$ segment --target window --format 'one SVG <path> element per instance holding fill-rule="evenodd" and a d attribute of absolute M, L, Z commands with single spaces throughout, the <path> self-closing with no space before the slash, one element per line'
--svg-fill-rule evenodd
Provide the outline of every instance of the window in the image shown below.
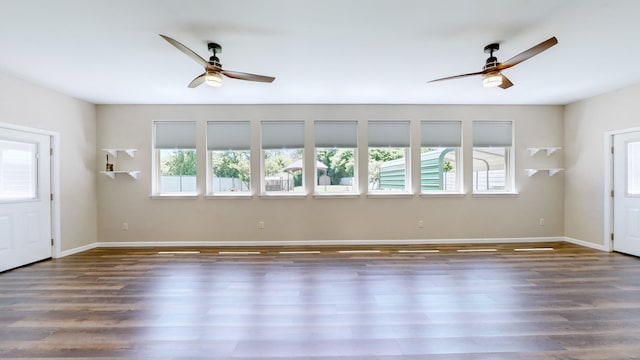
<path fill-rule="evenodd" d="M 251 136 L 250 121 L 216 121 L 207 123 L 208 176 L 207 183 L 207 194 L 250 194 L 251 190 L 250 181 L 251 177 L 250 148 Z"/>
<path fill-rule="evenodd" d="M 0 140 L 0 201 L 10 201 L 36 199 L 37 195 L 37 145 L 33 143 L 19 142 L 4 140 Z"/>
<path fill-rule="evenodd" d="M 640 195 L 640 142 L 628 142 L 627 157 L 628 157 L 627 162 L 628 162 L 627 169 L 627 195 Z"/>
<path fill-rule="evenodd" d="M 167 195 L 176 194 L 197 194 L 196 179 L 196 127 L 195 122 L 189 121 L 157 121 L 155 125 L 154 148 L 154 181 L 153 188 L 155 194 Z"/>
<path fill-rule="evenodd" d="M 261 188 L 263 193 L 276 193 L 283 194 L 306 193 L 304 181 L 304 121 L 262 121 L 262 178 L 263 180 Z"/>
<path fill-rule="evenodd" d="M 460 192 L 461 187 L 462 169 L 460 157 L 461 137 L 461 121 L 421 121 L 421 146 L 420 169 L 421 192 L 425 193 L 430 192 Z"/>
<path fill-rule="evenodd" d="M 509 121 L 473 121 L 473 186 L 474 192 L 509 192 L 513 191 L 513 161 L 511 160 L 512 148 L 512 123 Z"/>
<path fill-rule="evenodd" d="M 321 194 L 353 194 L 357 192 L 356 166 L 357 144 L 357 121 L 315 121 L 316 167 L 316 173 L 315 192 Z"/>
<path fill-rule="evenodd" d="M 372 192 L 376 193 L 391 192 L 409 192 L 410 186 L 409 156 L 410 138 L 410 125 L 409 121 L 372 121 L 368 121 L 368 189 Z"/>

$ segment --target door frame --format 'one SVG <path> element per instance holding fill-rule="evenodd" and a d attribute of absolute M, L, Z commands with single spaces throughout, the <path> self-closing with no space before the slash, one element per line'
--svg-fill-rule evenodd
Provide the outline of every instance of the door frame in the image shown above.
<path fill-rule="evenodd" d="M 614 207 L 614 197 L 611 197 L 611 191 L 613 191 L 614 163 L 614 155 L 611 150 L 614 144 L 614 136 L 634 132 L 640 131 L 640 127 L 636 127 L 632 128 L 629 128 L 604 132 L 604 185 L 603 190 L 604 202 L 604 231 L 603 235 L 605 251 L 609 252 L 613 251 L 613 241 L 611 238 L 614 226 L 614 215 L 613 211 Z"/>
<path fill-rule="evenodd" d="M 53 149 L 53 153 L 50 158 L 50 188 L 51 192 L 54 196 L 51 202 L 51 235 L 54 240 L 54 244 L 52 247 L 52 258 L 57 258 L 61 256 L 61 235 L 60 202 L 60 136 L 59 132 L 11 124 L 11 123 L 0 122 L 0 127 L 12 130 L 20 131 L 49 136 L 51 149 Z"/>

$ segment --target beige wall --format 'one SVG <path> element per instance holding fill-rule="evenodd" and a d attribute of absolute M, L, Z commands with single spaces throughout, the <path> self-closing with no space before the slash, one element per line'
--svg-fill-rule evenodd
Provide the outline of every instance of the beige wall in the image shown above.
<path fill-rule="evenodd" d="M 138 148 L 136 158 L 118 156 L 116 168 L 142 170 L 138 181 L 122 175 L 114 180 L 103 176 L 98 178 L 98 242 L 206 241 L 372 240 L 409 239 L 452 239 L 558 237 L 564 235 L 564 173 L 551 177 L 541 173 L 529 178 L 523 169 L 533 167 L 563 167 L 563 150 L 550 157 L 541 153 L 531 158 L 525 148 L 536 146 L 561 146 L 563 141 L 563 108 L 558 106 L 338 105 L 97 105 L 97 148 Z M 307 160 L 313 159 L 312 148 L 313 139 L 312 124 L 315 119 L 355 119 L 360 121 L 360 144 L 366 143 L 366 119 L 410 119 L 414 130 L 419 128 L 419 120 L 440 119 L 462 120 L 465 151 L 465 188 L 471 192 L 471 120 L 514 120 L 515 131 L 517 196 L 475 197 L 469 194 L 462 197 L 419 197 L 381 199 L 377 198 L 319 199 L 310 196 L 304 199 L 262 199 L 256 196 L 249 200 L 225 199 L 161 200 L 151 199 L 151 152 L 152 120 L 196 119 L 198 128 L 198 149 L 205 149 L 205 126 L 207 120 L 252 120 L 254 150 L 259 149 L 259 121 L 266 119 L 302 119 L 306 121 Z M 198 173 L 205 174 L 205 154 L 201 150 L 198 155 Z M 258 157 L 253 158 L 254 181 L 258 179 Z M 104 154 L 99 152 L 94 160 L 102 167 L 104 163 Z M 366 171 L 366 158 L 360 155 L 359 164 L 361 171 Z M 419 144 L 419 132 L 413 131 L 412 144 Z M 265 230 L 257 229 L 257 221 L 265 221 Z M 199 180 L 199 186 L 204 193 L 205 184 L 203 175 Z M 425 220 L 424 229 L 417 228 L 417 220 Z M 122 222 L 128 222 L 129 231 L 122 230 Z M 538 225 L 539 218 L 545 218 L 545 226 Z M 416 157 L 419 150 L 416 146 L 412 151 Z"/>
<path fill-rule="evenodd" d="M 95 105 L 66 96 L 5 74 L 0 73 L 0 122 L 58 132 L 60 141 L 60 193 L 57 198 L 60 202 L 61 240 L 61 251 L 72 249 L 97 242 L 97 219 L 96 154 L 96 114 Z"/>
<path fill-rule="evenodd" d="M 605 244 L 604 225 L 604 165 L 605 161 L 604 138 L 605 132 L 636 127 L 640 127 L 640 83 L 620 90 L 567 105 L 565 109 L 565 165 L 566 169 L 565 182 L 565 236 L 600 245 Z"/>

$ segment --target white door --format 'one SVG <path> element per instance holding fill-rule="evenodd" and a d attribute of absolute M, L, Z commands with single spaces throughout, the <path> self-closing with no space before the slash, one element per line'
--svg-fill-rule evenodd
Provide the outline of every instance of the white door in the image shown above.
<path fill-rule="evenodd" d="M 640 257 L 640 131 L 621 134 L 614 136 L 614 181 L 613 213 L 614 239 L 614 250 Z"/>
<path fill-rule="evenodd" d="M 50 163 L 50 136 L 9 129 L 0 127 L 0 272 L 48 258 L 52 257 L 51 236 Z"/>

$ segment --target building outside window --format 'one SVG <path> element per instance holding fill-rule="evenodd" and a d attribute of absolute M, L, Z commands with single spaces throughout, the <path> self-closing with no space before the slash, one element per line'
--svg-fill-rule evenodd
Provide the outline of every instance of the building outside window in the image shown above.
<path fill-rule="evenodd" d="M 154 181 L 152 186 L 154 194 L 165 195 L 197 195 L 197 184 L 196 179 L 197 173 L 196 150 L 196 124 L 192 121 L 155 121 L 154 128 L 153 177 Z"/>
<path fill-rule="evenodd" d="M 250 121 L 212 121 L 207 123 L 207 161 L 208 165 L 207 194 L 236 195 L 251 195 L 251 154 L 250 150 L 251 136 Z"/>
<path fill-rule="evenodd" d="M 368 188 L 370 193 L 396 193 L 400 192 L 405 193 L 410 192 L 410 142 L 410 122 L 402 120 L 391 121 L 369 120 L 368 125 Z"/>
<path fill-rule="evenodd" d="M 356 194 L 358 190 L 358 186 L 356 166 L 357 162 L 357 121 L 340 121 L 318 120 L 315 124 L 316 180 L 315 185 L 315 193 L 320 194 Z"/>
<path fill-rule="evenodd" d="M 304 121 L 262 121 L 261 126 L 261 149 L 262 153 L 261 166 L 262 179 L 261 192 L 266 193 L 286 195 L 299 194 L 306 194 L 304 175 Z"/>
<path fill-rule="evenodd" d="M 477 193 L 496 192 L 514 192 L 514 166 L 512 157 L 513 151 L 513 134 L 511 121 L 473 121 L 473 191 Z"/>
<path fill-rule="evenodd" d="M 461 121 L 421 121 L 421 148 L 420 169 L 421 193 L 438 192 L 461 192 L 462 187 L 461 183 L 462 176 L 461 155 Z"/>

